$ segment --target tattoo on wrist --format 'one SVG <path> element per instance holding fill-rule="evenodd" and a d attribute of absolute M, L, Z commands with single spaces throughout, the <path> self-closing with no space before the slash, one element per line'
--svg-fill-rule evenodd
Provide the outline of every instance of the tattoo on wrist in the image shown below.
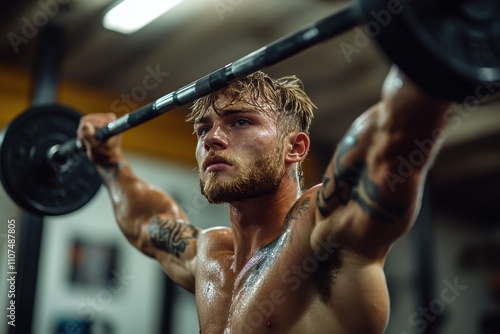
<path fill-rule="evenodd" d="M 174 255 L 179 258 L 181 254 L 185 252 L 190 241 L 196 239 L 198 235 L 198 229 L 192 225 L 180 219 L 161 219 L 160 217 L 156 217 L 150 222 L 149 231 L 149 237 L 154 247 L 158 249 Z"/>

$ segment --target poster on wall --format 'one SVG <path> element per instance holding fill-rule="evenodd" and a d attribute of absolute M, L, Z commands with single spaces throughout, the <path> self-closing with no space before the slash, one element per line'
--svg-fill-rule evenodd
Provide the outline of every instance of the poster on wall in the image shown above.
<path fill-rule="evenodd" d="M 84 286 L 98 286 L 106 287 L 113 276 L 112 271 L 117 265 L 117 256 L 118 250 L 115 244 L 109 243 L 97 242 L 76 237 L 71 240 L 69 256 L 70 266 L 69 280 L 72 284 Z"/>

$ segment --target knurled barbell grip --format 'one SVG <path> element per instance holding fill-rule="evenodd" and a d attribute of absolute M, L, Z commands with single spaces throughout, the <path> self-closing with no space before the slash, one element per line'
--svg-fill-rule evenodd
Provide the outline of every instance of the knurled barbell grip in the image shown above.
<path fill-rule="evenodd" d="M 130 128 L 134 127 L 160 115 L 161 113 L 157 112 L 155 105 L 156 101 L 144 106 L 131 113 L 125 115 L 99 129 L 97 129 L 94 137 L 97 142 L 101 143 L 113 136 L 125 131 Z M 68 157 L 76 152 L 81 151 L 83 152 L 84 148 L 80 140 L 75 138 L 62 144 L 55 145 L 48 150 L 47 155 L 47 160 L 49 163 L 53 161 L 60 163 L 64 163 Z"/>

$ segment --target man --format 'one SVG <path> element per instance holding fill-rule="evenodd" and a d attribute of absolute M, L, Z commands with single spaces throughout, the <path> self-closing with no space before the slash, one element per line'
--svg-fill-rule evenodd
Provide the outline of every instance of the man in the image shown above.
<path fill-rule="evenodd" d="M 321 183 L 302 193 L 300 164 L 306 157 L 309 147 L 308 129 L 311 122 L 313 105 L 294 76 L 274 81 L 261 71 L 237 81 L 227 88 L 197 101 L 188 117 L 193 123 L 198 140 L 196 151 L 202 192 L 211 203 L 229 203 L 230 228 L 199 229 L 192 225 L 173 199 L 134 175 L 119 148 L 119 137 L 114 137 L 103 144 L 94 143 L 93 136 L 95 130 L 116 118 L 111 114 L 84 116 L 77 135 L 86 146 L 90 158 L 102 173 L 113 204 L 119 226 L 129 241 L 142 252 L 157 259 L 169 277 L 179 285 L 195 294 L 200 328 L 202 334 L 257 333 L 383 333 L 388 320 L 389 300 L 383 269 L 384 261 L 394 241 L 410 228 L 419 209 L 422 184 L 432 156 L 426 155 L 411 176 L 398 176 L 399 156 L 408 157 L 416 148 L 414 141 L 432 138 L 444 126 L 450 103 L 429 96 L 394 68 L 385 81 L 382 100 L 357 119 L 339 144 Z"/>

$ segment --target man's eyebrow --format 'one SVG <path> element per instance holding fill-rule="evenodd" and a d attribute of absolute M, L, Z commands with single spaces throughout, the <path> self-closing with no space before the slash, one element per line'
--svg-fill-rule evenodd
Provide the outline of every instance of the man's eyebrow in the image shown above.
<path fill-rule="evenodd" d="M 194 125 L 197 126 L 199 124 L 207 123 L 209 122 L 211 118 L 207 116 L 202 116 L 204 117 L 201 117 L 194 122 Z"/>
<path fill-rule="evenodd" d="M 222 116 L 223 117 L 231 116 L 232 115 L 242 113 L 258 113 L 258 111 L 251 109 L 234 108 L 234 109 L 229 108 L 224 110 L 220 113 Z"/>
<path fill-rule="evenodd" d="M 258 111 L 251 109 L 237 108 L 233 108 L 235 109 L 225 109 L 217 113 L 223 117 L 227 117 L 235 114 L 246 113 L 258 113 Z M 195 125 L 200 124 L 208 123 L 212 120 L 212 116 L 203 116 L 198 119 L 195 123 Z"/>

